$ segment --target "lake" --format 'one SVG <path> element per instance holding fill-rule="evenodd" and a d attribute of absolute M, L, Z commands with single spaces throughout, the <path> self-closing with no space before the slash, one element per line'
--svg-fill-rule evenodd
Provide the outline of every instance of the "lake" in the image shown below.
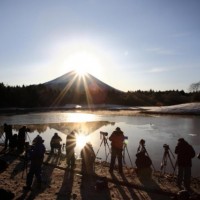
<path fill-rule="evenodd" d="M 140 114 L 128 115 L 124 114 L 122 115 L 117 112 L 95 112 L 91 113 L 83 112 L 64 112 L 53 112 L 33 113 L 17 115 L 0 115 L 0 133 L 3 134 L 3 124 L 5 123 L 13 125 L 13 133 L 17 133 L 21 126 L 25 125 L 31 130 L 27 134 L 27 141 L 31 141 L 39 134 L 43 137 L 46 148 L 48 151 L 50 148 L 50 140 L 56 131 L 61 137 L 64 144 L 66 140 L 66 135 L 70 133 L 73 129 L 77 131 L 77 137 L 76 156 L 79 157 L 80 152 L 85 142 L 91 142 L 96 153 L 98 152 L 97 157 L 103 161 L 104 161 L 109 151 L 110 142 L 105 136 L 106 145 L 104 145 L 103 136 L 100 132 L 104 132 L 108 133 L 108 137 L 119 126 L 124 133 L 124 135 L 128 137 L 126 144 L 124 159 L 126 165 L 135 167 L 135 155 L 139 146 L 140 139 L 145 139 L 145 146 L 156 170 L 160 170 L 160 165 L 163 158 L 165 148 L 162 146 L 165 144 L 169 145 L 169 154 L 172 161 L 174 164 L 176 159 L 173 158 L 175 146 L 176 146 L 178 138 L 182 137 L 191 144 L 198 154 L 200 151 L 200 116 L 149 115 L 144 115 Z M 199 177 L 200 173 L 199 172 L 200 160 L 195 157 L 193 160 L 192 176 Z M 168 157 L 166 172 L 172 172 L 172 166 Z M 110 161 L 110 155 L 109 153 L 107 161 Z M 3 135 L 0 140 L 1 144 L 3 141 Z"/>

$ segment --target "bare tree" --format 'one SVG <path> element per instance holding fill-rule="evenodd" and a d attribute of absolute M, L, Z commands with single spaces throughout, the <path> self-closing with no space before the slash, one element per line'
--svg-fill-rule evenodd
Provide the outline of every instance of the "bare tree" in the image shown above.
<path fill-rule="evenodd" d="M 196 83 L 192 83 L 189 88 L 189 91 L 192 92 L 196 92 L 200 91 L 200 81 Z"/>

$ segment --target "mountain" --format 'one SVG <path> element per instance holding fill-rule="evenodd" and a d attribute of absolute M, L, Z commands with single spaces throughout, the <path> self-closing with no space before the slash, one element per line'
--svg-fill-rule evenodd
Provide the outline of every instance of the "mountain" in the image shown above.
<path fill-rule="evenodd" d="M 80 92 L 86 89 L 87 87 L 87 89 L 92 91 L 93 90 L 110 91 L 123 92 L 119 90 L 114 88 L 103 82 L 91 75 L 92 74 L 87 73 L 83 76 L 79 75 L 74 71 L 70 71 L 70 72 L 63 75 L 57 78 L 52 80 L 45 83 L 44 84 L 45 86 L 50 87 L 54 89 L 60 89 L 62 90 L 67 87 L 72 88 L 79 91 Z"/>
<path fill-rule="evenodd" d="M 51 89 L 60 91 L 60 95 L 63 100 L 63 102 L 84 103 L 90 104 L 97 103 L 104 103 L 112 97 L 116 97 L 120 95 L 124 92 L 112 87 L 96 78 L 90 74 L 88 73 L 83 76 L 79 75 L 74 71 L 70 71 L 70 72 L 50 81 L 43 83 L 44 86 L 51 88 Z"/>

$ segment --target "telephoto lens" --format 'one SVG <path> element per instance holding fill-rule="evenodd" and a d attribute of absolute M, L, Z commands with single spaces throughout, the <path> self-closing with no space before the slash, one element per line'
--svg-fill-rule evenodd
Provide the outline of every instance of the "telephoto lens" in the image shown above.
<path fill-rule="evenodd" d="M 108 136 L 108 133 L 106 132 L 100 131 L 100 135 L 101 134 L 104 136 Z"/>

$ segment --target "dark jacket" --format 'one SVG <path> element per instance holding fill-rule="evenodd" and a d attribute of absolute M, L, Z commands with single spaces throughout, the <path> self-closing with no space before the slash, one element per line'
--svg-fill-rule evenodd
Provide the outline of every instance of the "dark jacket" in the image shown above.
<path fill-rule="evenodd" d="M 177 160 L 178 166 L 187 167 L 191 167 L 192 165 L 192 160 L 190 159 L 194 158 L 195 154 L 195 152 L 192 146 L 188 144 L 184 139 L 183 141 L 179 141 L 176 147 L 175 148 L 175 154 L 177 154 Z"/>
<path fill-rule="evenodd" d="M 38 141 L 31 149 L 29 152 L 29 159 L 31 160 L 31 164 L 36 166 L 37 165 L 42 165 L 44 157 L 45 151 L 46 150 L 44 145 L 41 141 L 40 144 Z"/>
<path fill-rule="evenodd" d="M 50 142 L 50 145 L 54 145 L 52 146 L 56 145 L 60 145 L 61 140 L 62 141 L 61 137 L 56 134 L 55 133 Z"/>
<path fill-rule="evenodd" d="M 140 152 L 136 154 L 136 158 L 137 156 L 135 163 L 137 167 L 137 168 L 141 169 L 142 168 L 149 168 L 151 166 L 152 162 L 150 158 L 146 155 L 144 154 L 146 153 Z"/>

